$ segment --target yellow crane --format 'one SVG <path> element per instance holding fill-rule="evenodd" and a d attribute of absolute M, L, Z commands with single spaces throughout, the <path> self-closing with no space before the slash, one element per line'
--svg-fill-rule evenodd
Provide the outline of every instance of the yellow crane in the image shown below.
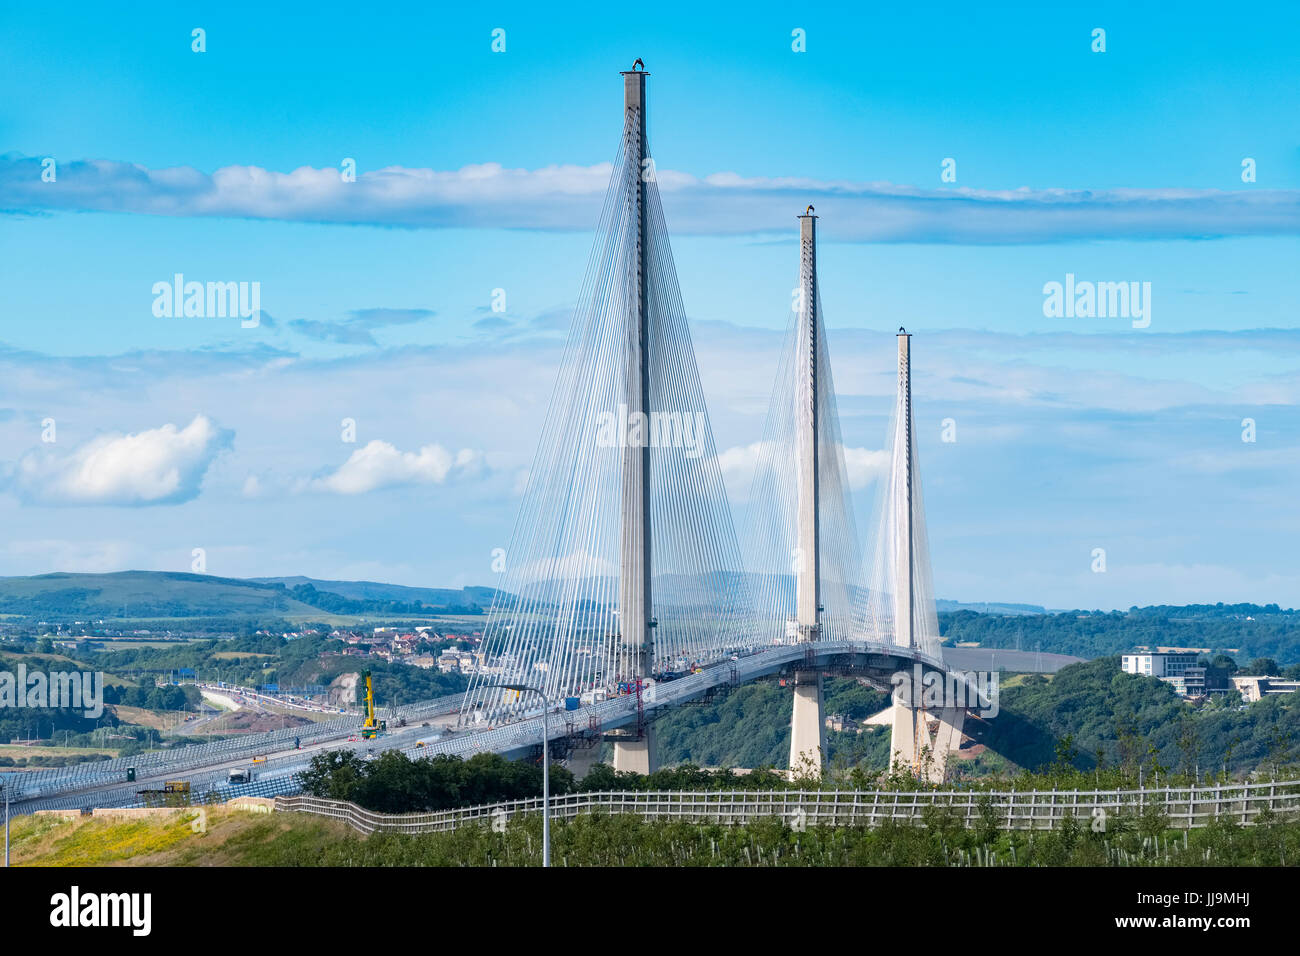
<path fill-rule="evenodd" d="M 377 719 L 373 692 L 371 672 L 367 671 L 362 675 L 365 683 L 365 718 L 362 729 L 362 739 L 376 739 L 380 733 L 386 730 L 386 721 Z"/>

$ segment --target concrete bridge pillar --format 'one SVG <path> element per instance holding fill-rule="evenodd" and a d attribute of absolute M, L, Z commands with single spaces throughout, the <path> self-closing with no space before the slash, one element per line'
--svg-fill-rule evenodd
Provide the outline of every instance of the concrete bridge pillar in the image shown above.
<path fill-rule="evenodd" d="M 629 445 L 623 450 L 620 549 L 619 627 L 622 644 L 621 674 L 628 678 L 647 679 L 653 671 L 652 529 L 650 441 Z M 651 415 L 650 388 L 651 384 L 648 273 L 645 253 L 648 245 L 647 186 L 642 171 L 648 158 L 646 138 L 646 73 L 635 69 L 623 72 L 625 93 L 624 138 L 630 171 L 626 197 L 636 233 L 627 308 L 625 401 L 628 415 Z M 641 734 L 625 734 L 614 744 L 615 768 L 649 774 L 654 766 L 654 739 L 646 726 Z"/>
<path fill-rule="evenodd" d="M 816 269 L 816 219 L 810 206 L 800 218 L 800 298 L 798 310 L 798 377 L 795 392 L 798 557 L 795 594 L 796 622 L 799 642 L 813 643 L 820 639 L 821 590 L 820 585 L 820 516 L 819 431 L 820 421 L 817 355 L 819 327 Z M 794 776 L 821 776 L 826 754 L 823 709 L 823 679 L 819 671 L 795 671 L 789 771 Z"/>
<path fill-rule="evenodd" d="M 630 734 L 624 739 L 614 739 L 614 770 L 625 771 L 648 775 L 658 769 L 655 735 L 652 724 L 647 723 L 640 735 Z"/>
<path fill-rule="evenodd" d="M 945 707 L 929 710 L 901 700 L 896 694 L 893 705 L 893 721 L 891 743 L 891 765 L 900 764 L 919 778 L 934 783 L 942 783 L 946 780 L 949 755 L 960 748 L 965 714 L 965 707 Z"/>
<path fill-rule="evenodd" d="M 789 766 L 792 776 L 821 776 L 826 753 L 825 725 L 823 715 L 823 679 L 820 672 L 796 672 L 794 682 L 794 702 L 791 729 L 791 744 Z"/>

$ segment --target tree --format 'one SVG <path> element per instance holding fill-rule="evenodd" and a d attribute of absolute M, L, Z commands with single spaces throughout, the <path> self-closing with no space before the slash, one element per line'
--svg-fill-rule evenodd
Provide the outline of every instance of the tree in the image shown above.
<path fill-rule="evenodd" d="M 1068 733 L 1057 741 L 1054 749 L 1055 757 L 1053 769 L 1058 772 L 1067 772 L 1073 769 L 1075 762 L 1079 755 L 1079 751 L 1076 747 L 1074 734 Z"/>
<path fill-rule="evenodd" d="M 1253 660 L 1249 666 L 1249 674 L 1257 676 L 1278 675 L 1281 669 L 1273 658 L 1261 657 Z"/>
<path fill-rule="evenodd" d="M 303 792 L 316 797 L 351 801 L 359 784 L 365 773 L 365 763 L 354 751 L 339 750 L 318 754 L 313 757 L 308 768 L 299 775 Z"/>

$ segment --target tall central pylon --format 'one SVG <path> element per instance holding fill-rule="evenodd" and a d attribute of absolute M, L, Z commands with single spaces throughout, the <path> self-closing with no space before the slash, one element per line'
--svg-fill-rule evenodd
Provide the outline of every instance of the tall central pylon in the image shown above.
<path fill-rule="evenodd" d="M 799 221 L 799 267 L 785 343 L 779 363 L 749 499 L 748 551 L 756 585 L 755 604 L 759 620 L 772 628 L 771 643 L 802 645 L 806 659 L 795 666 L 789 769 L 797 776 L 820 775 L 826 760 L 822 673 L 813 667 L 817 643 L 865 639 L 869 628 L 861 586 L 861 555 L 842 440 L 818 280 L 817 217 L 810 205 Z"/>
<path fill-rule="evenodd" d="M 798 642 L 816 642 L 820 634 L 821 594 L 819 432 L 819 323 L 817 289 L 816 218 L 811 207 L 800 217 L 800 282 L 797 299 L 798 311 L 795 424 L 797 457 L 797 484 L 796 621 Z M 823 680 L 820 671 L 795 670 L 794 699 L 791 730 L 790 769 L 795 773 L 820 775 L 826 754 L 823 708 Z"/>
<path fill-rule="evenodd" d="M 619 628 L 623 649 L 623 673 L 630 681 L 643 681 L 652 674 L 654 655 L 652 635 L 652 535 L 650 501 L 650 441 L 624 447 L 620 544 Z M 645 70 L 623 71 L 625 108 L 624 145 L 629 175 L 636 177 L 626 190 L 624 200 L 632 206 L 626 214 L 635 234 L 627 307 L 625 399 L 629 421 L 648 420 L 651 411 L 650 394 L 648 290 L 646 259 L 648 247 L 646 199 L 647 182 L 646 95 Z M 655 755 L 652 726 L 641 719 L 635 729 L 619 736 L 614 745 L 614 768 L 648 774 L 654 770 Z"/>
<path fill-rule="evenodd" d="M 623 99 L 619 147 L 565 349 L 493 603 L 482 635 L 484 665 L 472 678 L 461 712 L 461 723 L 482 728 L 538 715 L 539 697 L 510 689 L 524 684 L 555 706 L 565 700 L 569 735 L 581 723 L 585 740 L 599 733 L 602 700 L 635 694 L 635 721 L 611 734 L 616 768 L 646 773 L 654 770 L 654 680 L 731 655 L 751 631 L 752 609 L 677 274 L 647 138 L 647 75 L 639 61 L 621 76 Z"/>
<path fill-rule="evenodd" d="M 886 524 L 882 526 L 881 544 L 892 551 L 885 557 L 892 574 L 892 616 L 896 645 L 933 656 L 940 655 L 937 622 L 934 618 L 928 552 L 924 531 L 914 441 L 914 414 L 912 405 L 910 335 L 901 328 L 898 335 L 898 384 L 891 480 L 886 497 Z M 896 687 L 893 699 L 891 750 L 894 761 L 917 776 L 938 783 L 945 779 L 949 754 L 960 746 L 965 708 L 944 704 L 926 707 L 921 687 L 910 674 L 905 683 Z M 883 587 L 875 593 L 888 594 Z"/>

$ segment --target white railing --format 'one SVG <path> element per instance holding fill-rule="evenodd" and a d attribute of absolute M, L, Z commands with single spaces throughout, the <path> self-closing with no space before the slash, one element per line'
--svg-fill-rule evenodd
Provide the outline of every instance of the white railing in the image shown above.
<path fill-rule="evenodd" d="M 1117 819 L 1136 820 L 1153 807 L 1164 813 L 1169 828 L 1199 828 L 1219 819 L 1249 825 L 1265 810 L 1278 815 L 1300 814 L 1300 780 L 1202 787 L 1169 787 L 1132 790 L 1008 791 L 947 790 L 927 791 L 621 791 L 559 795 L 551 798 L 551 818 L 570 820 L 587 813 L 631 814 L 646 820 L 676 820 L 697 823 L 744 824 L 763 817 L 778 817 L 807 826 L 875 826 L 887 821 L 922 823 L 930 806 L 951 812 L 965 827 L 974 827 L 989 819 L 1001 829 L 1053 829 L 1069 816 L 1086 825 L 1103 814 L 1110 830 Z M 277 796 L 277 811 L 310 813 L 342 820 L 362 833 L 385 832 L 421 833 L 450 831 L 464 825 L 499 823 L 541 810 L 541 798 L 536 798 L 434 812 L 392 815 L 373 812 L 347 802 L 304 796 Z"/>

